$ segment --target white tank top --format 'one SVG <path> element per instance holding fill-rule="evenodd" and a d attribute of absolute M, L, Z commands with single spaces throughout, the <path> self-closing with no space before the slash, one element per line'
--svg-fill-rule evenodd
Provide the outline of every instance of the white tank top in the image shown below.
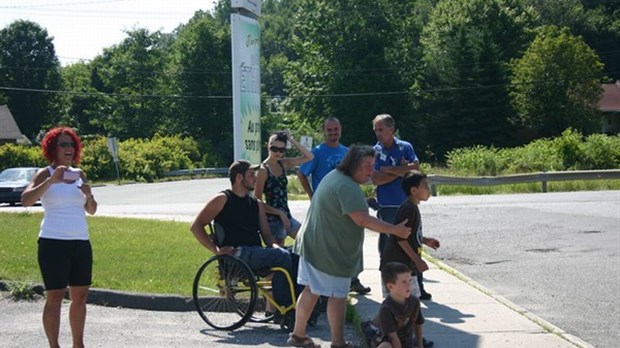
<path fill-rule="evenodd" d="M 65 182 L 51 184 L 47 190 L 41 197 L 41 201 L 44 211 L 44 215 L 41 226 L 39 237 L 44 238 L 67 240 L 89 240 L 85 209 L 86 197 L 79 188 L 83 182 L 81 178 L 73 183 L 63 183 Z M 50 166 L 46 167 L 52 176 L 55 170 Z"/>

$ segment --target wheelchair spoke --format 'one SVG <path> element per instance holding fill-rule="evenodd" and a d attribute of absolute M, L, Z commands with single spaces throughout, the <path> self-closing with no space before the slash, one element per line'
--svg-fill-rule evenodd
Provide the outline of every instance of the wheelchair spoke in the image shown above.
<path fill-rule="evenodd" d="M 253 274 L 246 264 L 235 258 L 228 256 L 215 256 L 207 261 L 199 270 L 194 281 L 194 301 L 198 312 L 206 323 L 217 329 L 233 330 L 241 326 L 250 319 L 257 300 L 257 290 Z"/>

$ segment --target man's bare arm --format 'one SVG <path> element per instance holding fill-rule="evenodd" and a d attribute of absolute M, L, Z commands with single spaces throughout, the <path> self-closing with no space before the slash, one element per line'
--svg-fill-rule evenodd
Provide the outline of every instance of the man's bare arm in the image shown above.
<path fill-rule="evenodd" d="M 311 188 L 307 177 L 302 173 L 298 169 L 297 174 L 297 176 L 302 187 L 310 199 L 312 198 L 312 196 L 313 192 Z"/>
<path fill-rule="evenodd" d="M 216 245 L 206 233 L 205 228 L 208 224 L 210 224 L 223 208 L 228 198 L 222 192 L 208 202 L 206 204 L 190 225 L 190 230 L 198 241 L 215 255 L 222 254 L 231 254 L 235 251 L 230 247 L 223 247 L 221 248 Z"/>

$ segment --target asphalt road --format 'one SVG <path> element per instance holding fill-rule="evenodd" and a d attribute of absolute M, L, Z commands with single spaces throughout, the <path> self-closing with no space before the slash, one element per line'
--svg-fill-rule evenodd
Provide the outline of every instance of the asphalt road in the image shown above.
<path fill-rule="evenodd" d="M 600 348 L 616 348 L 620 343 L 620 191 L 604 192 L 585 192 L 487 196 L 436 197 L 421 205 L 424 233 L 440 240 L 443 247 L 432 252 L 433 256 L 448 264 L 487 288 L 574 335 Z"/>
<path fill-rule="evenodd" d="M 88 310 L 85 337 L 85 343 L 87 347 L 117 348 L 190 347 L 228 348 L 233 347 L 289 347 L 286 343 L 287 334 L 281 331 L 278 325 L 268 324 L 249 323 L 232 332 L 214 330 L 202 321 L 196 312 L 169 312 L 140 310 L 89 305 Z M 0 299 L 0 347 L 7 348 L 40 347 L 47 346 L 45 334 L 40 319 L 43 301 L 30 302 L 26 301 L 15 302 L 8 299 Z M 315 341 L 329 347 L 329 330 L 325 315 L 321 315 L 316 327 L 310 327 L 307 332 Z M 71 336 L 67 316 L 69 305 L 63 303 L 60 337 L 60 344 L 64 347 L 71 347 Z M 357 337 L 351 325 L 347 325 L 345 332 L 347 339 L 357 342 Z"/>
<path fill-rule="evenodd" d="M 617 347 L 620 340 L 620 191 L 604 191 L 599 192 L 544 193 L 538 194 L 433 197 L 421 206 L 425 234 L 441 240 L 442 247 L 431 254 L 489 289 L 572 334 L 598 347 L 605 348 Z M 171 219 L 190 221 L 212 195 L 230 185 L 227 179 L 210 179 L 179 182 L 101 187 L 93 188 L 100 205 L 99 214 Z M 301 220 L 305 215 L 308 201 L 291 202 L 292 213 Z M 0 212 L 21 208 L 1 207 Z"/>

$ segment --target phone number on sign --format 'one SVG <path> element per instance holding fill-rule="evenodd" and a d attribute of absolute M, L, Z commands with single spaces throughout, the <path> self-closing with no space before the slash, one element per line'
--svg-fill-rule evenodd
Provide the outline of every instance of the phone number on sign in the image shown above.
<path fill-rule="evenodd" d="M 258 143 L 260 143 L 256 140 L 245 140 L 245 149 L 248 150 L 258 150 L 259 148 Z"/>

